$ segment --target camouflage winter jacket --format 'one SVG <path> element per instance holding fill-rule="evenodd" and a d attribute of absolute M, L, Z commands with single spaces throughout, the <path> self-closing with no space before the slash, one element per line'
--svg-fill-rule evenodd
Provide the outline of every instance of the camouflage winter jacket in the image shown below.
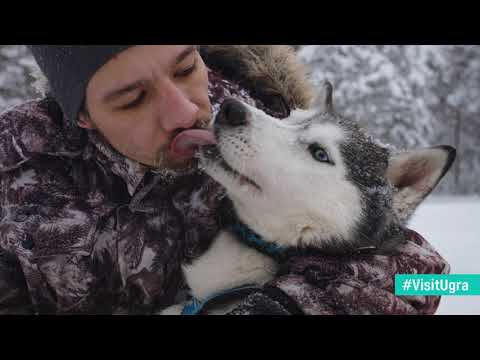
<path fill-rule="evenodd" d="M 46 97 L 11 109 L 0 115 L 0 314 L 151 314 L 186 298 L 187 293 L 181 271 L 181 263 L 200 255 L 209 245 L 225 221 L 223 215 L 227 211 L 224 191 L 203 173 L 196 171 L 172 178 L 157 173 L 120 155 L 94 133 L 64 125 L 61 109 L 53 99 Z M 234 313 L 241 314 L 288 314 L 292 304 L 305 314 L 433 314 L 438 306 L 439 298 L 398 298 L 393 295 L 394 273 L 448 273 L 448 265 L 421 237 L 412 232 L 412 239 L 395 257 L 359 256 L 354 258 L 302 257 L 291 259 L 288 265 L 268 287 L 277 290 L 252 294 Z M 280 118 L 288 114 L 288 107 L 306 107 L 310 100 L 310 91 L 301 68 L 286 47 L 257 46 L 207 46 L 202 48 L 202 54 L 211 70 L 209 91 L 215 114 L 225 97 L 237 97 Z"/>

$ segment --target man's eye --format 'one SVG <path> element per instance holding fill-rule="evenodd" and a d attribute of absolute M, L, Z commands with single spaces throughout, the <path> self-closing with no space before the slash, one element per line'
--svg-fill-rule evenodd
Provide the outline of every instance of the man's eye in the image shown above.
<path fill-rule="evenodd" d="M 122 110 L 126 110 L 131 109 L 136 107 L 142 103 L 146 95 L 146 92 L 144 91 L 140 91 L 142 92 L 138 95 L 136 99 L 121 107 L 120 109 Z"/>
<path fill-rule="evenodd" d="M 187 77 L 192 74 L 196 70 L 197 66 L 197 62 L 195 59 L 195 62 L 189 67 L 176 73 L 175 76 L 176 77 Z"/>
<path fill-rule="evenodd" d="M 333 165 L 335 165 L 334 164 L 326 150 L 324 148 L 317 144 L 313 144 L 309 146 L 309 151 L 314 159 L 319 162 L 323 163 L 327 163 Z"/>

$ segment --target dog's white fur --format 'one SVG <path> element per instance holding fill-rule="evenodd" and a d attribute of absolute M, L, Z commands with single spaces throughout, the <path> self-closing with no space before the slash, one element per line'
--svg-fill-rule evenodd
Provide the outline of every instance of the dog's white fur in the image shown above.
<path fill-rule="evenodd" d="M 238 287 L 247 284 L 261 284 L 270 280 L 276 274 L 276 263 L 270 258 L 257 251 L 253 251 L 249 248 L 237 240 L 233 235 L 228 232 L 222 232 L 217 238 L 211 248 L 195 262 L 193 266 L 184 266 L 184 271 L 187 281 L 191 288 L 192 293 L 199 299 L 203 299 L 212 294 L 218 293 L 223 290 Z"/>

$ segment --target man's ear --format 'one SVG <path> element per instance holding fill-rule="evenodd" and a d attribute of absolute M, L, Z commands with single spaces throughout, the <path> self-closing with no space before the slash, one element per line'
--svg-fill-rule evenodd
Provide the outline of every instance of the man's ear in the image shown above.
<path fill-rule="evenodd" d="M 401 221 L 407 222 L 410 217 L 427 196 L 431 193 L 450 169 L 456 157 L 456 151 L 453 147 L 447 146 L 438 147 L 409 152 L 394 156 L 390 159 L 387 174 L 387 178 L 395 188 L 394 201 L 394 209 Z"/>
<path fill-rule="evenodd" d="M 78 118 L 77 125 L 81 128 L 89 130 L 93 130 L 97 128 L 95 126 L 91 119 L 90 115 L 86 111 L 82 110 L 79 115 Z"/>

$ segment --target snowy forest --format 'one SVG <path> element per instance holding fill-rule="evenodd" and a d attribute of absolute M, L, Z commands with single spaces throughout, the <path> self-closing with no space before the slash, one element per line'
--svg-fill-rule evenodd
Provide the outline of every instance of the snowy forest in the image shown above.
<path fill-rule="evenodd" d="M 374 45 L 370 46 L 348 45 L 291 45 L 296 48 L 299 59 L 309 66 L 313 83 L 319 83 L 325 79 L 332 82 L 336 90 L 336 106 L 338 111 L 346 116 L 357 120 L 373 134 L 383 141 L 404 149 L 446 144 L 458 148 L 458 159 L 454 168 L 442 183 L 437 192 L 447 194 L 480 194 L 480 152 L 476 150 L 480 143 L 480 46 L 415 46 Z M 0 112 L 36 96 L 31 86 L 30 68 L 35 63 L 24 45 L 0 45 Z"/>

